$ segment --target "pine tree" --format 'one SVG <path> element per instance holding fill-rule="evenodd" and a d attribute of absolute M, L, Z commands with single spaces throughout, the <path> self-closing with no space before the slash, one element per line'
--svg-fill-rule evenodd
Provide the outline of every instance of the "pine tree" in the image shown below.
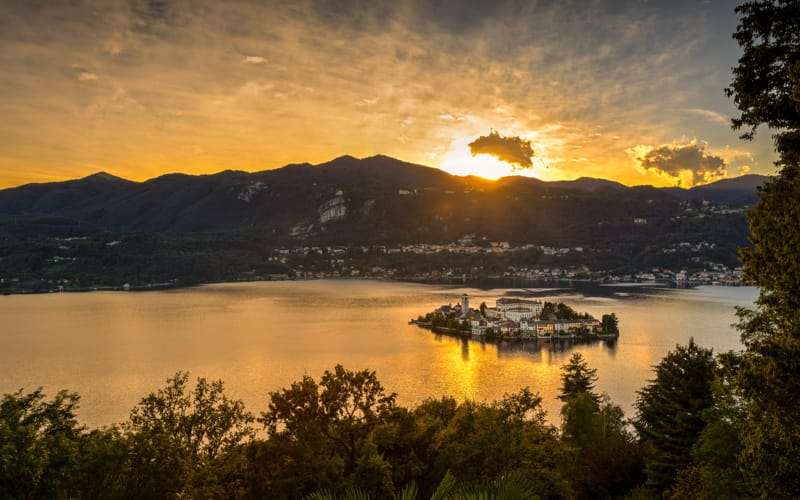
<path fill-rule="evenodd" d="M 597 381 L 596 369 L 589 368 L 588 364 L 583 357 L 581 353 L 575 352 L 570 359 L 570 361 L 561 368 L 562 372 L 561 378 L 562 384 L 561 392 L 559 399 L 566 402 L 574 398 L 583 393 L 588 393 L 595 404 L 599 403 L 600 398 L 594 391 L 594 386 Z"/>
<path fill-rule="evenodd" d="M 691 464 L 693 447 L 705 425 L 701 412 L 713 404 L 712 385 L 715 375 L 715 361 L 711 350 L 698 347 L 692 338 L 686 347 L 680 346 L 666 355 L 655 368 L 656 376 L 645 388 L 639 391 L 636 404 L 637 414 L 634 423 L 643 444 L 649 447 L 651 452 L 646 468 L 648 487 L 660 491 L 668 490 L 675 481 L 678 471 Z"/>
<path fill-rule="evenodd" d="M 588 392 L 580 392 L 566 401 L 561 410 L 562 420 L 561 430 L 563 439 L 564 439 L 580 450 L 584 450 L 591 445 L 594 436 L 599 408 L 597 403 Z"/>

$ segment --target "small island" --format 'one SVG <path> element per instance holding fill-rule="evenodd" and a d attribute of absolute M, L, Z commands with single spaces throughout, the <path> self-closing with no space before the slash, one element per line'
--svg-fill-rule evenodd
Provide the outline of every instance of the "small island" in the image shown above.
<path fill-rule="evenodd" d="M 484 301 L 477 309 L 470 308 L 468 294 L 463 294 L 458 305 L 446 304 L 427 314 L 409 322 L 436 332 L 475 337 L 489 341 L 500 340 L 573 339 L 579 340 L 604 339 L 616 339 L 619 335 L 618 318 L 614 313 L 604 314 L 600 321 L 587 313 L 579 313 L 564 303 L 546 302 L 510 297 L 497 298 L 495 307 L 488 307 Z"/>

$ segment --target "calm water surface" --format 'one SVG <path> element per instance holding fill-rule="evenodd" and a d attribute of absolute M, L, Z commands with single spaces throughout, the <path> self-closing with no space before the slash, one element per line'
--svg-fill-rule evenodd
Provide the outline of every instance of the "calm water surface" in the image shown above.
<path fill-rule="evenodd" d="M 193 376 L 224 379 L 230 396 L 242 399 L 254 414 L 265 409 L 268 392 L 286 386 L 306 374 L 316 377 L 339 362 L 349 369 L 374 368 L 387 389 L 398 393 L 401 404 L 415 404 L 426 398 L 449 394 L 462 398 L 492 400 L 527 386 L 543 395 L 551 420 L 558 421 L 559 368 L 575 349 L 583 353 L 599 374 L 598 389 L 607 393 L 630 414 L 636 390 L 651 376 L 651 366 L 677 343 L 686 343 L 690 337 L 719 351 L 739 348 L 738 335 L 730 325 L 735 321 L 735 305 L 752 305 L 758 291 L 753 288 L 703 287 L 691 290 L 668 290 L 645 287 L 608 286 L 589 289 L 477 289 L 389 282 L 345 280 L 228 284 L 165 292 L 68 294 L 0 297 L 0 393 L 43 386 L 50 395 L 63 387 L 82 394 L 81 419 L 92 427 L 122 421 L 136 402 L 178 370 L 189 370 Z M 598 317 L 605 312 L 615 312 L 621 320 L 621 337 L 615 344 L 599 343 L 555 348 L 549 343 L 496 345 L 436 335 L 406 323 L 445 302 L 454 302 L 462 292 L 470 293 L 473 307 L 508 293 L 531 293 L 540 298 L 554 297 Z"/>

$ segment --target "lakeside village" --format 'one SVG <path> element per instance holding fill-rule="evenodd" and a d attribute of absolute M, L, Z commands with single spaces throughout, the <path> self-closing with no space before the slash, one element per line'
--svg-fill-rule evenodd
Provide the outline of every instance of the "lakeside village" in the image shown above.
<path fill-rule="evenodd" d="M 264 279 L 321 279 L 347 277 L 352 278 L 376 278 L 428 282 L 445 282 L 503 278 L 523 279 L 535 281 L 588 281 L 598 283 L 654 283 L 677 288 L 685 288 L 704 285 L 723 286 L 742 286 L 742 267 L 729 268 L 723 264 L 705 261 L 698 257 L 691 261 L 701 269 L 673 269 L 654 267 L 634 272 L 617 272 L 605 270 L 593 270 L 585 265 L 556 265 L 558 258 L 577 259 L 588 256 L 585 247 L 554 247 L 530 244 L 513 246 L 506 242 L 489 242 L 485 245 L 474 245 L 469 235 L 456 242 L 443 244 L 421 243 L 417 244 L 354 246 L 312 246 L 278 247 L 272 249 L 269 261 L 292 267 L 289 273 L 272 275 Z M 453 266 L 410 273 L 393 266 L 369 264 L 368 256 L 384 256 L 402 261 L 404 257 L 427 256 L 507 256 L 513 259 L 514 254 L 521 254 L 535 250 L 554 262 L 550 265 L 530 266 L 510 265 L 502 270 L 490 270 L 475 266 L 467 272 Z M 661 250 L 665 255 L 680 252 L 699 254 L 714 247 L 714 243 L 703 242 L 697 243 L 683 242 Z M 250 276 L 242 276 L 243 280 L 260 278 L 255 272 Z M 309 260 L 316 264 L 312 270 L 308 265 Z"/>
<path fill-rule="evenodd" d="M 614 313 L 602 315 L 602 320 L 598 320 L 587 313 L 579 313 L 564 303 L 544 302 L 511 297 L 497 298 L 495 307 L 489 307 L 483 302 L 478 309 L 470 308 L 468 295 L 463 293 L 457 305 L 447 304 L 409 322 L 435 332 L 468 336 L 490 341 L 499 340 L 568 339 L 616 339 L 619 335 L 619 321 Z"/>
<path fill-rule="evenodd" d="M 470 267 L 466 273 L 463 266 L 457 267 L 447 263 L 459 258 L 493 258 L 513 261 L 526 252 L 535 251 L 554 259 L 574 257 L 587 251 L 582 247 L 563 248 L 533 245 L 512 246 L 506 242 L 491 242 L 486 246 L 479 246 L 461 241 L 447 244 L 425 244 L 350 246 L 310 246 L 276 247 L 267 250 L 266 260 L 270 265 L 283 267 L 282 271 L 264 273 L 256 269 L 236 273 L 220 280 L 203 280 L 204 283 L 328 279 L 376 279 L 434 283 L 463 283 L 484 279 L 517 279 L 541 282 L 563 282 L 580 281 L 604 284 L 627 283 L 649 283 L 677 288 L 687 288 L 704 285 L 725 286 L 739 286 L 743 284 L 741 267 L 729 268 L 721 264 L 704 262 L 701 270 L 654 268 L 627 273 L 590 269 L 585 265 L 552 264 L 540 266 L 508 265 L 502 268 L 488 268 L 480 265 Z M 79 285 L 71 279 L 28 276 L 0 275 L 0 294 L 97 291 L 106 290 L 142 291 L 174 288 L 187 285 L 178 279 L 132 284 L 128 282 Z M 419 256 L 437 260 L 442 267 L 411 271 L 403 268 L 410 262 L 419 263 Z M 77 261 L 77 257 L 56 256 L 48 259 L 47 264 L 62 268 Z M 682 243 L 676 246 L 679 250 L 697 252 L 712 245 L 702 242 L 698 244 Z M 119 239 L 105 244 L 109 249 L 122 244 Z M 674 247 L 661 250 L 666 253 L 677 251 Z"/>
<path fill-rule="evenodd" d="M 742 267 L 731 268 L 710 258 L 717 250 L 716 245 L 707 241 L 674 243 L 658 251 L 676 266 L 617 269 L 608 269 L 617 259 L 609 259 L 612 250 L 579 246 L 562 247 L 492 241 L 474 234 L 467 234 L 450 243 L 381 244 L 363 245 L 311 245 L 269 246 L 259 249 L 245 262 L 240 259 L 223 274 L 216 272 L 189 276 L 171 272 L 165 265 L 146 279 L 136 279 L 141 267 L 126 268 L 124 264 L 129 259 L 127 252 L 141 253 L 141 244 L 135 236 L 103 235 L 91 237 L 46 238 L 37 240 L 35 258 L 25 257 L 25 266 L 18 266 L 19 255 L 0 256 L 0 294 L 108 290 L 148 290 L 180 287 L 200 283 L 324 279 L 336 278 L 396 280 L 435 283 L 463 283 L 486 279 L 509 279 L 542 282 L 647 283 L 682 288 L 704 285 L 737 286 L 742 284 Z M 187 254 L 186 258 L 167 254 L 185 269 L 194 266 L 207 256 Z M 124 263 L 119 273 L 106 263 L 114 261 Z M 158 258 L 154 258 L 154 266 L 159 269 Z"/>

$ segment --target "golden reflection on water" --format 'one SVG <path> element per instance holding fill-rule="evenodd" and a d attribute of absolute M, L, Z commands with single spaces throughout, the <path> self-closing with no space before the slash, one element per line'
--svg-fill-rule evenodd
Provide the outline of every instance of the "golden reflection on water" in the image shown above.
<path fill-rule="evenodd" d="M 68 294 L 0 297 L 0 315 L 5 319 L 0 334 L 0 393 L 43 386 L 50 394 L 63 387 L 83 394 L 80 416 L 90 425 L 108 424 L 125 419 L 132 405 L 178 370 L 190 370 L 192 375 L 224 379 L 230 395 L 242 399 L 253 413 L 264 410 L 268 394 L 308 374 L 315 377 L 339 363 L 350 369 L 374 368 L 387 389 L 398 393 L 402 404 L 416 404 L 427 398 L 449 394 L 461 399 L 493 400 L 525 387 L 540 392 L 551 420 L 558 421 L 559 369 L 575 349 L 582 352 L 601 377 L 598 385 L 629 413 L 637 391 L 650 376 L 650 367 L 677 343 L 684 343 L 693 335 L 699 343 L 724 350 L 738 347 L 737 335 L 729 325 L 734 321 L 734 306 L 751 304 L 756 290 L 741 288 L 712 288 L 615 295 L 612 288 L 601 296 L 586 296 L 572 292 L 559 299 L 598 316 L 605 312 L 616 312 L 621 320 L 622 336 L 616 344 L 599 343 L 565 346 L 547 342 L 499 345 L 438 335 L 408 324 L 408 320 L 449 301 L 454 302 L 464 290 L 471 294 L 474 306 L 485 300 L 490 304 L 507 290 L 487 291 L 392 282 L 340 281 L 279 282 L 218 285 L 169 292 Z"/>

